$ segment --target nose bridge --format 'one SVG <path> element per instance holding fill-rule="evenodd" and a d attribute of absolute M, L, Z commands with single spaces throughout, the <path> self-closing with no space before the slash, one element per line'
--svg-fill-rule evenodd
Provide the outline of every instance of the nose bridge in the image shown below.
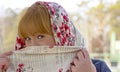
<path fill-rule="evenodd" d="M 35 46 L 39 44 L 38 43 L 36 39 L 32 39 L 31 44 L 31 46 Z"/>

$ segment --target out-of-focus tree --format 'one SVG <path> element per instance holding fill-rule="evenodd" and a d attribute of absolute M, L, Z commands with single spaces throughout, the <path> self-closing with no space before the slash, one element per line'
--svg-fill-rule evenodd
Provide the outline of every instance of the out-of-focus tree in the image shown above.
<path fill-rule="evenodd" d="M 15 45 L 14 47 L 15 43 L 15 42 L 18 30 L 17 30 L 18 28 L 18 24 L 20 19 L 24 14 L 27 8 L 21 9 L 23 10 L 20 9 L 19 8 L 17 13 L 16 11 L 9 8 L 7 9 L 6 10 L 6 15 L 4 19 L 5 27 L 4 31 L 5 29 L 5 34 L 3 35 L 5 35 L 3 39 L 3 47 L 7 50 L 8 50 L 14 49 Z"/>
<path fill-rule="evenodd" d="M 120 40 L 120 31 L 119 33 L 120 29 L 120 1 L 118 0 L 119 1 L 115 3 L 117 4 L 112 5 L 109 9 L 108 11 L 110 12 L 111 17 L 108 23 L 110 24 L 112 29 L 110 30 L 115 31 L 117 37 L 115 38 L 118 40 Z"/>
<path fill-rule="evenodd" d="M 99 4 L 96 6 L 90 8 L 88 5 L 91 1 L 84 1 L 82 2 L 78 5 L 80 10 L 83 6 L 85 10 L 86 9 L 88 10 L 84 11 L 84 15 L 79 11 L 73 14 L 71 14 L 72 18 L 76 25 L 79 29 L 83 30 L 84 33 L 86 33 L 88 42 L 91 52 L 97 52 L 102 53 L 106 51 L 107 52 L 111 51 L 110 50 L 110 35 L 111 31 L 115 31 L 117 35 L 117 39 L 120 39 L 120 34 L 119 30 L 120 24 L 119 25 L 120 21 L 120 9 L 119 11 L 120 5 L 120 1 L 118 0 L 119 1 L 115 3 L 111 3 L 107 4 L 103 2 L 105 1 L 102 0 L 99 0 Z"/>
<path fill-rule="evenodd" d="M 17 31 L 16 29 L 17 29 L 16 19 L 17 15 L 17 13 L 13 10 L 11 8 L 7 8 L 9 9 L 6 9 L 5 14 L 6 12 L 5 16 L 6 15 L 4 18 L 5 30 L 4 28 L 5 32 L 3 39 L 3 47 L 5 50 L 9 50 L 14 47 L 15 39 Z"/>
<path fill-rule="evenodd" d="M 92 47 L 95 52 L 102 52 L 106 50 L 108 51 L 110 50 L 108 46 L 107 48 L 106 45 L 107 43 L 108 45 L 109 46 L 110 35 L 111 31 L 115 30 L 113 31 L 115 31 L 117 35 L 117 39 L 120 39 L 120 33 L 119 31 L 120 27 L 120 23 L 119 25 L 120 21 L 120 9 L 119 11 L 120 6 L 120 2 L 118 2 L 112 5 L 108 6 L 107 6 L 101 2 L 99 5 L 93 8 L 91 8 L 87 14 L 88 14 L 88 19 L 86 20 L 92 24 L 91 28 L 92 26 L 91 30 L 94 30 L 89 33 L 93 34 L 92 37 L 93 37 L 91 41 L 92 41 Z M 92 33 L 93 31 L 94 33 L 94 34 Z M 110 29 L 112 30 L 107 30 Z"/>
<path fill-rule="evenodd" d="M 86 21 L 88 22 L 88 27 L 90 27 L 89 34 L 90 32 L 91 40 L 90 40 L 92 44 L 92 47 L 91 47 L 93 51 L 93 52 L 97 52 L 102 53 L 104 50 L 105 49 L 104 46 L 105 41 L 103 40 L 106 38 L 103 38 L 107 35 L 104 36 L 105 32 L 105 27 L 109 25 L 107 22 L 111 19 L 108 18 L 110 17 L 109 12 L 107 12 L 108 7 L 107 9 L 104 4 L 101 2 L 98 6 L 91 8 L 87 13 L 88 18 L 87 19 Z"/>

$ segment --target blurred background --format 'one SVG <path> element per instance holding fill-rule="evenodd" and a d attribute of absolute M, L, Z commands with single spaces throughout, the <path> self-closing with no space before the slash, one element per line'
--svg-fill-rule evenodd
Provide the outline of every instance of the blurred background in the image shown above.
<path fill-rule="evenodd" d="M 92 58 L 95 58 L 103 60 L 106 62 L 112 71 L 113 72 L 120 72 L 120 0 L 73 0 L 41 0 L 44 1 L 51 1 L 56 2 L 63 6 L 66 10 L 77 28 L 78 28 L 81 33 L 85 38 L 86 39 L 87 47 L 89 51 Z M 2 53 L 13 49 L 15 44 L 15 38 L 17 34 L 17 28 L 20 15 L 22 10 L 28 7 L 33 3 L 39 0 L 0 0 L 0 53 Z"/>

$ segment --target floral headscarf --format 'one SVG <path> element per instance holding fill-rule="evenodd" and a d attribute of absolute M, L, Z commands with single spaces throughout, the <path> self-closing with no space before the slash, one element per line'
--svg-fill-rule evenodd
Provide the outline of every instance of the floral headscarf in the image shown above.
<path fill-rule="evenodd" d="M 68 15 L 64 9 L 63 7 L 56 3 L 52 2 L 45 2 L 39 1 L 34 4 L 41 4 L 41 3 L 45 5 L 48 10 L 49 14 L 50 14 L 51 26 L 55 41 L 57 46 L 80 46 L 85 47 L 84 39 L 83 38 L 76 28 L 75 27 L 74 25 L 68 16 Z M 16 43 L 15 47 L 17 51 L 18 50 L 21 49 L 25 47 L 25 43 L 18 35 L 16 39 Z"/>

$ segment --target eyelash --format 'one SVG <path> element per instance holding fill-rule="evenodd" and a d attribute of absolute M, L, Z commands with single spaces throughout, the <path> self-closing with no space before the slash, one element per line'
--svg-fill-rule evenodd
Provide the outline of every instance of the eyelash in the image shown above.
<path fill-rule="evenodd" d="M 40 39 L 44 37 L 43 35 L 38 35 L 37 38 Z"/>
<path fill-rule="evenodd" d="M 32 39 L 28 37 L 24 39 L 27 41 Z"/>

